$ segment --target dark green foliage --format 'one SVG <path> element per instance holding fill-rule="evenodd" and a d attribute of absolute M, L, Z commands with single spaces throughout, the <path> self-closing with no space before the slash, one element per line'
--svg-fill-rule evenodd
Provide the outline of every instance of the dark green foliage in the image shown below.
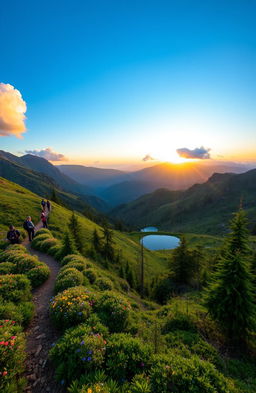
<path fill-rule="evenodd" d="M 81 253 L 83 253 L 84 247 L 84 242 L 82 234 L 82 228 L 77 217 L 73 211 L 70 220 L 68 224 L 69 229 L 74 239 L 77 250 Z"/>
<path fill-rule="evenodd" d="M 62 258 L 63 257 L 70 254 L 76 254 L 77 252 L 77 250 L 74 239 L 69 231 L 66 231 L 64 235 L 63 243 L 61 251 Z"/>
<path fill-rule="evenodd" d="M 12 320 L 21 325 L 24 327 L 27 327 L 31 320 L 34 314 L 34 304 L 31 302 L 22 302 L 18 304 L 15 304 L 11 302 L 4 302 L 0 304 L 0 320 Z"/>
<path fill-rule="evenodd" d="M 211 315 L 220 325 L 226 334 L 228 340 L 238 343 L 246 338 L 255 327 L 256 310 L 253 283 L 253 277 L 250 271 L 250 265 L 246 256 L 248 249 L 248 233 L 246 227 L 246 222 L 244 213 L 240 210 L 234 217 L 231 224 L 232 232 L 228 237 L 223 255 L 217 267 L 216 273 L 214 275 L 213 280 L 208 289 L 206 295 L 205 303 Z"/>
<path fill-rule="evenodd" d="M 231 233 L 227 236 L 225 248 L 228 253 L 233 254 L 238 252 L 242 255 L 247 254 L 251 252 L 249 245 L 249 240 L 248 221 L 244 210 L 240 209 L 237 213 L 235 213 L 233 218 L 230 224 Z"/>
<path fill-rule="evenodd" d="M 84 270 L 84 274 L 88 279 L 91 284 L 93 284 L 96 280 L 98 276 L 96 271 L 94 270 L 96 269 L 91 268 Z"/>
<path fill-rule="evenodd" d="M 26 275 L 30 279 L 32 287 L 34 288 L 44 283 L 48 278 L 50 274 L 50 271 L 47 265 L 40 263 L 38 265 L 28 271 Z"/>
<path fill-rule="evenodd" d="M 126 299 L 115 292 L 109 291 L 105 291 L 99 298 L 96 304 L 96 310 L 97 314 L 104 325 L 105 325 L 109 328 L 110 332 L 119 332 L 123 331 L 126 327 L 128 322 L 129 314 L 131 308 L 130 305 Z"/>
<path fill-rule="evenodd" d="M 57 279 L 55 285 L 55 292 L 57 293 L 65 290 L 69 288 L 79 286 L 83 284 L 84 282 L 84 277 L 82 273 L 78 270 L 74 268 L 70 268 L 58 274 Z"/>
<path fill-rule="evenodd" d="M 180 243 L 179 247 L 176 248 L 173 252 L 171 265 L 171 269 L 173 272 L 173 279 L 176 283 L 181 284 L 189 284 L 191 280 L 192 267 L 191 260 L 191 255 L 184 237 L 182 237 Z"/>
<path fill-rule="evenodd" d="M 69 254 L 62 259 L 61 264 L 63 266 L 69 263 L 70 262 L 80 262 L 87 266 L 87 264 L 88 260 L 84 257 L 80 255 L 74 254 Z"/>
<path fill-rule="evenodd" d="M 234 254 L 222 259 L 218 266 L 218 269 L 214 276 L 214 279 L 207 292 L 205 303 L 211 315 L 219 324 L 223 329 L 227 336 L 228 340 L 237 341 L 244 340 L 255 327 L 255 307 L 252 282 L 254 278 L 250 272 L 248 261 L 238 253 Z"/>
<path fill-rule="evenodd" d="M 50 353 L 50 356 L 56 366 L 56 372 L 58 380 L 64 380 L 66 384 L 70 383 L 74 379 L 79 378 L 83 375 L 101 368 L 104 362 L 106 342 L 104 336 L 108 333 L 105 327 L 98 323 L 92 327 L 86 324 L 78 325 L 80 326 L 67 330 L 64 335 L 53 348 Z"/>
<path fill-rule="evenodd" d="M 159 355 L 154 356 L 152 360 L 152 367 L 150 371 L 150 376 L 151 392 L 158 393 L 167 393 L 171 392 L 184 393 L 236 393 L 237 391 L 232 383 L 227 380 L 223 375 L 219 373 L 211 363 L 201 360 L 198 357 L 194 356 L 188 359 L 182 357 L 176 354 L 170 354 L 169 356 Z"/>
<path fill-rule="evenodd" d="M 93 238 L 92 240 L 93 246 L 96 252 L 101 252 L 102 245 L 101 243 L 101 239 L 96 228 L 95 228 L 93 232 Z"/>
<path fill-rule="evenodd" d="M 15 265 L 13 263 L 9 262 L 3 262 L 1 263 L 0 264 L 0 275 L 7 274 L 8 274 L 12 273 L 14 268 L 15 268 Z"/>
<path fill-rule="evenodd" d="M 104 225 L 103 230 L 103 241 L 101 253 L 103 257 L 107 260 L 112 261 L 114 260 L 114 251 L 113 244 L 114 246 L 113 235 L 113 231 L 106 225 Z"/>
<path fill-rule="evenodd" d="M 22 301 L 26 301 L 31 299 L 31 285 L 29 279 L 24 275 L 18 274 L 16 275 L 4 275 L 0 276 L 0 297 L 1 297 L 6 301 L 18 302 Z"/>
<path fill-rule="evenodd" d="M 167 302 L 175 291 L 175 285 L 170 275 L 165 275 L 167 276 L 161 277 L 155 282 L 155 283 L 152 289 L 152 295 L 153 299 L 154 299 L 161 304 L 163 304 Z"/>
<path fill-rule="evenodd" d="M 153 352 L 152 348 L 148 345 L 143 343 L 139 338 L 134 338 L 128 334 L 120 333 L 111 335 L 107 342 L 106 351 L 106 367 L 110 375 L 119 381 L 130 380 L 138 373 L 148 370 L 150 365 Z"/>
<path fill-rule="evenodd" d="M 97 279 L 96 280 L 94 284 L 102 291 L 107 290 L 111 290 L 113 289 L 113 285 L 111 281 L 109 279 L 100 277 Z M 0 266 L 1 268 L 1 264 Z"/>

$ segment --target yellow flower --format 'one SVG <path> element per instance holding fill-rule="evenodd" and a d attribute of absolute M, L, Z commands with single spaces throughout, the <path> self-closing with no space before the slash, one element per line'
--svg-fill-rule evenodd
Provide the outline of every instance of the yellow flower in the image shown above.
<path fill-rule="evenodd" d="M 92 393 L 92 389 L 90 388 L 88 388 L 87 393 Z"/>

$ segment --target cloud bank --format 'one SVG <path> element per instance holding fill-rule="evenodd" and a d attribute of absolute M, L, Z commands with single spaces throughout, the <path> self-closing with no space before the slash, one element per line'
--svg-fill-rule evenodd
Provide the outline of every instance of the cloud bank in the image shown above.
<path fill-rule="evenodd" d="M 192 159 L 210 159 L 210 153 L 209 153 L 211 149 L 209 148 L 207 148 L 207 149 L 202 146 L 200 148 L 196 148 L 192 150 L 187 148 L 181 148 L 176 150 L 176 151 L 180 157 Z"/>
<path fill-rule="evenodd" d="M 147 161 L 156 160 L 149 154 L 147 154 L 147 155 L 141 160 L 146 162 Z"/>
<path fill-rule="evenodd" d="M 9 136 L 13 135 L 17 137 L 17 138 L 21 138 L 23 133 L 26 131 L 25 120 L 25 113 L 27 109 L 26 104 L 22 97 L 21 93 L 11 85 L 9 84 L 0 83 L 0 136 Z"/>
<path fill-rule="evenodd" d="M 49 147 L 41 150 L 26 150 L 27 155 L 28 154 L 31 154 L 45 159 L 49 161 L 66 161 L 69 159 L 62 154 L 55 152 Z"/>

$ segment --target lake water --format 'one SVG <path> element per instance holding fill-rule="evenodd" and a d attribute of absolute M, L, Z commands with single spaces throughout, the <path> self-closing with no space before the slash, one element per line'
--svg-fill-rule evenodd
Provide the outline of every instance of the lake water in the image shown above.
<path fill-rule="evenodd" d="M 159 230 L 155 227 L 148 227 L 141 229 L 141 232 L 156 232 Z"/>
<path fill-rule="evenodd" d="M 140 241 L 141 244 L 143 239 L 143 243 L 144 247 L 150 250 L 161 250 L 170 249 L 168 250 L 174 249 L 179 246 L 180 239 L 174 236 L 166 235 L 148 235 L 143 237 Z"/>

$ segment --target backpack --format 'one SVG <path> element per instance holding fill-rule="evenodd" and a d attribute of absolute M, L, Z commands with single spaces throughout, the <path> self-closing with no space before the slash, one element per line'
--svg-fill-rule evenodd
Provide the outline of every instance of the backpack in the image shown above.
<path fill-rule="evenodd" d="M 26 219 L 23 224 L 23 228 L 26 230 L 28 230 L 28 226 L 27 221 Z"/>
<path fill-rule="evenodd" d="M 17 239 L 17 235 L 16 230 L 13 230 L 9 232 L 9 240 L 13 240 Z"/>

